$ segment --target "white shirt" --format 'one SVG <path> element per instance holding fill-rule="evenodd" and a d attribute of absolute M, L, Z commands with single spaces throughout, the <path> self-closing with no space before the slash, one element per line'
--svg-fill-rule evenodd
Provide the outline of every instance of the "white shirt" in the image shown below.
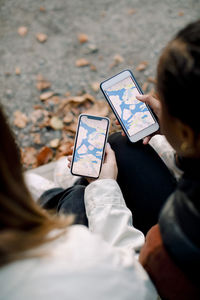
<path fill-rule="evenodd" d="M 106 179 L 108 180 L 98 180 L 88 185 L 85 191 L 85 203 L 89 224 L 89 230 L 84 226 L 78 225 L 74 225 L 68 228 L 67 233 L 63 235 L 59 238 L 32 251 L 45 254 L 43 256 L 30 258 L 14 262 L 5 266 L 0 269 L 0 300 L 31 300 L 42 299 L 55 300 L 59 299 L 76 300 L 134 300 L 145 300 L 157 299 L 157 294 L 147 274 L 137 260 L 135 251 L 139 250 L 144 241 L 143 234 L 132 226 L 132 214 L 126 206 L 121 192 L 115 180 Z"/>

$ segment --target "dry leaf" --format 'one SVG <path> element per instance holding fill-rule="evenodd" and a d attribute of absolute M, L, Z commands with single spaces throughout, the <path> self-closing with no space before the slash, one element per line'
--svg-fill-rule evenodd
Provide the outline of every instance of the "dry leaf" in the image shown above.
<path fill-rule="evenodd" d="M 71 123 L 72 122 L 74 117 L 72 113 L 70 112 L 68 113 L 67 114 L 64 118 L 63 121 L 65 123 Z"/>
<path fill-rule="evenodd" d="M 95 102 L 95 98 L 91 95 L 89 93 L 85 93 L 82 97 L 84 97 L 85 100 L 88 100 L 92 102 Z"/>
<path fill-rule="evenodd" d="M 52 161 L 53 156 L 53 152 L 52 149 L 48 148 L 50 147 L 45 146 L 41 148 L 37 155 L 37 164 L 38 166 L 48 163 L 51 159 Z"/>
<path fill-rule="evenodd" d="M 28 31 L 27 27 L 23 26 L 22 26 L 18 28 L 18 34 L 21 36 L 25 36 L 26 35 Z"/>
<path fill-rule="evenodd" d="M 54 94 L 54 92 L 45 92 L 40 95 L 40 100 L 43 101 L 47 100 L 53 96 Z"/>
<path fill-rule="evenodd" d="M 21 73 L 21 69 L 18 67 L 16 67 L 15 72 L 16 75 L 20 75 Z"/>
<path fill-rule="evenodd" d="M 75 64 L 77 68 L 78 67 L 82 67 L 87 66 L 91 63 L 89 61 L 83 58 L 79 59 L 78 59 Z"/>
<path fill-rule="evenodd" d="M 42 106 L 42 110 L 40 106 L 39 109 L 34 110 L 30 115 L 30 118 L 33 123 L 37 123 L 39 120 L 40 119 L 45 117 L 49 117 L 49 113 L 48 111 L 43 109 L 43 108 Z"/>
<path fill-rule="evenodd" d="M 41 12 L 45 12 L 46 11 L 45 7 L 41 6 L 40 5 L 40 10 Z"/>
<path fill-rule="evenodd" d="M 148 82 L 144 82 L 144 84 L 142 85 L 142 89 L 145 93 L 147 91 L 149 84 Z"/>
<path fill-rule="evenodd" d="M 40 43 L 44 43 L 47 39 L 48 38 L 46 34 L 42 33 L 38 33 L 37 35 L 36 33 L 36 38 Z"/>
<path fill-rule="evenodd" d="M 90 65 L 90 70 L 93 71 L 97 71 L 97 69 L 95 65 L 93 64 Z"/>
<path fill-rule="evenodd" d="M 76 133 L 77 125 L 77 123 L 73 123 L 75 122 L 71 123 L 70 125 L 66 125 L 64 126 L 64 130 L 68 132 Z"/>
<path fill-rule="evenodd" d="M 39 80 L 36 85 L 37 89 L 40 91 L 42 91 L 51 87 L 51 83 L 48 81 L 44 79 L 43 80 Z"/>
<path fill-rule="evenodd" d="M 117 54 L 114 56 L 114 60 L 116 64 L 122 63 L 124 60 L 124 59 L 121 55 Z"/>
<path fill-rule="evenodd" d="M 147 61 L 144 61 L 140 62 L 140 63 L 136 68 L 137 71 L 142 71 L 146 69 L 148 65 L 148 62 Z"/>
<path fill-rule="evenodd" d="M 108 104 L 103 100 L 100 100 L 96 101 L 94 105 L 90 108 L 87 110 L 85 110 L 85 113 L 93 115 L 98 115 L 104 117 L 104 116 L 108 116 L 108 115 L 110 111 Z"/>
<path fill-rule="evenodd" d="M 52 140 L 51 139 L 50 143 L 49 143 L 51 148 L 57 148 L 58 147 L 60 143 L 60 139 L 57 138 Z"/>
<path fill-rule="evenodd" d="M 132 15 L 136 13 L 136 10 L 134 9 L 129 9 L 128 11 L 128 15 Z"/>
<path fill-rule="evenodd" d="M 81 44 L 86 43 L 88 40 L 88 36 L 86 34 L 82 33 L 78 35 L 78 39 Z"/>
<path fill-rule="evenodd" d="M 100 86 L 99 82 L 92 82 L 91 84 L 91 88 L 92 88 L 94 92 L 98 92 L 100 88 Z"/>
<path fill-rule="evenodd" d="M 156 78 L 150 77 L 147 78 L 148 82 L 152 83 L 157 84 L 157 82 Z"/>
<path fill-rule="evenodd" d="M 50 120 L 50 126 L 55 130 L 59 130 L 63 129 L 63 121 L 56 116 L 53 116 Z"/>
<path fill-rule="evenodd" d="M 184 14 L 184 12 L 183 11 L 179 11 L 178 16 L 183 16 Z"/>
<path fill-rule="evenodd" d="M 56 154 L 56 159 L 60 158 L 61 156 L 65 156 L 73 154 L 72 153 L 73 142 L 71 141 L 64 141 L 66 140 L 62 141 L 60 147 L 59 145 L 58 152 Z"/>
<path fill-rule="evenodd" d="M 124 59 L 121 55 L 117 54 L 113 57 L 114 60 L 112 64 L 110 65 L 110 69 L 111 69 L 124 61 Z"/>
<path fill-rule="evenodd" d="M 27 125 L 28 119 L 26 115 L 20 111 L 16 110 L 18 111 L 15 111 L 13 115 L 14 115 L 14 119 L 13 123 L 16 127 L 20 128 L 24 128 Z"/>
<path fill-rule="evenodd" d="M 36 160 L 37 150 L 35 148 L 31 147 L 27 147 L 25 148 L 21 151 L 22 163 L 26 165 L 27 166 L 36 166 L 37 158 Z"/>
<path fill-rule="evenodd" d="M 58 96 L 54 96 L 50 98 L 51 103 L 57 104 L 60 103 L 61 100 L 60 99 Z"/>

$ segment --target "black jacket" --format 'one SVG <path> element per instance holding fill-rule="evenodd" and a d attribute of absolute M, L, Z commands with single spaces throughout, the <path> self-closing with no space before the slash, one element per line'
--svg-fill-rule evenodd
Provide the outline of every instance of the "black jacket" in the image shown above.
<path fill-rule="evenodd" d="M 200 278 L 199 274 L 200 270 L 200 160 L 194 159 L 183 159 L 183 158 L 179 160 L 180 166 L 184 173 L 178 184 L 176 191 L 170 196 L 160 214 L 159 223 L 161 234 L 164 245 L 172 259 L 195 285 L 200 285 Z"/>

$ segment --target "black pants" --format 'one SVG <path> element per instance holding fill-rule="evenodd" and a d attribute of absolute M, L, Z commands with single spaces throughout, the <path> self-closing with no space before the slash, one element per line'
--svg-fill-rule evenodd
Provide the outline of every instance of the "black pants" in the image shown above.
<path fill-rule="evenodd" d="M 155 151 L 148 145 L 144 146 L 142 142 L 134 143 L 129 142 L 126 137 L 122 137 L 120 133 L 115 133 L 109 137 L 109 142 L 116 155 L 118 170 L 118 176 L 117 180 L 122 192 L 127 205 L 133 214 L 133 223 L 135 227 L 139 229 L 145 234 L 158 220 L 159 213 L 168 196 L 176 189 L 176 181 Z M 88 182 L 84 179 L 80 179 L 76 184 L 76 185 L 66 190 L 60 189 L 53 189 L 48 191 L 43 194 L 40 200 L 41 205 L 48 209 L 56 208 L 57 212 L 69 213 L 73 213 L 77 216 L 75 223 L 87 225 L 87 218 L 85 213 L 84 200 L 84 189 Z"/>

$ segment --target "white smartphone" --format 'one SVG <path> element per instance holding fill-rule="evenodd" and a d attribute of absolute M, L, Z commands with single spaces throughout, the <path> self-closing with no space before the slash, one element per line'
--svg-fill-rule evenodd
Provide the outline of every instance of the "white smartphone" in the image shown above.
<path fill-rule="evenodd" d="M 107 101 L 127 136 L 131 142 L 136 142 L 151 134 L 155 132 L 159 129 L 159 125 L 152 111 L 149 106 L 136 99 L 136 96 L 143 93 L 132 73 L 130 70 L 126 70 L 106 80 L 100 84 L 101 89 Z"/>
<path fill-rule="evenodd" d="M 104 161 L 105 146 L 108 138 L 109 126 L 110 122 L 108 118 L 104 117 L 94 116 L 85 114 L 81 114 L 79 117 L 76 135 L 72 160 L 71 167 L 71 173 L 74 175 L 94 178 L 98 178 L 101 170 L 103 159 Z"/>

